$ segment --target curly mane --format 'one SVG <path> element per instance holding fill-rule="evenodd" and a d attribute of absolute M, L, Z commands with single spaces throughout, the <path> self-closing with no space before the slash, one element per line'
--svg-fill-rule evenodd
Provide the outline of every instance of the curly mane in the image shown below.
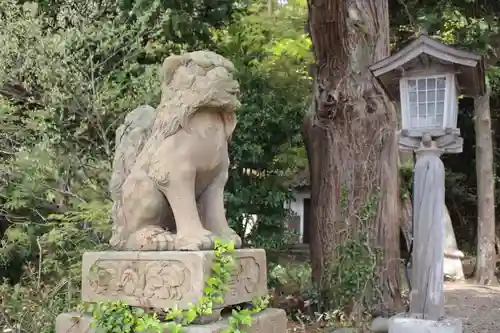
<path fill-rule="evenodd" d="M 209 71 L 217 67 L 223 67 L 230 73 L 234 71 L 234 65 L 229 61 L 223 57 L 213 52 L 207 51 L 198 51 L 179 55 L 174 55 L 166 58 L 162 65 L 160 74 L 162 95 L 161 102 L 157 108 L 157 115 L 152 130 L 152 134 L 161 134 L 161 138 L 166 138 L 176 133 L 182 128 L 186 128 L 189 120 L 207 101 L 211 93 L 196 91 L 192 86 L 196 80 L 204 79 L 210 81 L 206 76 Z M 216 110 L 225 113 L 224 122 L 229 122 L 226 127 L 230 130 L 227 136 L 230 136 L 235 127 L 231 124 L 236 121 L 235 115 L 231 116 L 234 110 L 226 110 L 221 108 Z M 174 82 L 174 75 L 181 68 L 185 70 L 184 80 L 181 87 L 178 86 L 178 82 Z"/>

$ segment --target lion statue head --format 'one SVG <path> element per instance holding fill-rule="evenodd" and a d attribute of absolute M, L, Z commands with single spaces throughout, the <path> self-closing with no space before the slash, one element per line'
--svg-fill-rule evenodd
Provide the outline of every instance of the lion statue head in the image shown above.
<path fill-rule="evenodd" d="M 218 112 L 224 114 L 225 121 L 233 123 L 228 128 L 231 133 L 236 125 L 235 111 L 240 107 L 239 94 L 239 84 L 233 77 L 234 66 L 232 62 L 220 55 L 210 51 L 197 51 L 180 55 L 174 55 L 166 58 L 161 69 L 162 89 L 161 102 L 157 109 L 157 118 L 156 125 L 161 127 L 163 136 L 169 136 L 175 133 L 182 127 L 186 127 L 187 123 L 192 115 L 199 111 Z"/>

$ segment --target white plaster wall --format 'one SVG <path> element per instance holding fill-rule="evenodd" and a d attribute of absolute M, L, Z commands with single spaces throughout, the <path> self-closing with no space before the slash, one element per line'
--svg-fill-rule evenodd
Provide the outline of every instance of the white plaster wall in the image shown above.
<path fill-rule="evenodd" d="M 310 197 L 310 192 L 308 191 L 292 191 L 292 200 L 288 202 L 285 203 L 285 208 L 289 208 L 289 209 L 300 217 L 300 242 L 302 242 L 302 237 L 304 233 L 304 199 L 309 199 Z"/>
<path fill-rule="evenodd" d="M 258 217 L 256 214 L 243 214 L 243 221 L 245 229 L 244 235 L 247 237 L 249 236 L 253 229 L 256 225 Z"/>

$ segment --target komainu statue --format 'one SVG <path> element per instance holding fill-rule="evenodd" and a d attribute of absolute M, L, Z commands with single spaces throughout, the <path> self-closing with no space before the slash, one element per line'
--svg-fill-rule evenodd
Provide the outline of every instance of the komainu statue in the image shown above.
<path fill-rule="evenodd" d="M 209 250 L 213 248 L 214 240 L 218 237 L 234 241 L 237 248 L 241 247 L 241 239 L 229 226 L 226 219 L 223 198 L 223 190 L 228 178 L 229 159 L 228 154 L 228 141 L 236 126 L 235 110 L 241 105 L 238 99 L 239 85 L 232 77 L 234 66 L 230 61 L 215 53 L 206 50 L 167 57 L 161 69 L 162 100 L 156 110 L 148 106 L 140 107 L 128 114 L 123 125 L 118 128 L 116 135 L 116 147 L 110 189 L 113 205 L 112 213 L 113 233 L 110 243 L 115 249 L 152 251 L 175 250 Z"/>

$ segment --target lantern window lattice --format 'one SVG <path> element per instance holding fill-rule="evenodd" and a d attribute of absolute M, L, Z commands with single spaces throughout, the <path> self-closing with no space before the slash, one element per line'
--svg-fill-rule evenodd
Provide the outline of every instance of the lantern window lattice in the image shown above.
<path fill-rule="evenodd" d="M 434 130 L 442 130 L 446 128 L 456 128 L 456 117 L 458 104 L 456 90 L 456 79 L 455 75 L 448 73 L 424 76 L 408 76 L 400 79 L 401 103 L 403 118 L 403 129 L 410 129 L 419 131 Z"/>
<path fill-rule="evenodd" d="M 407 80 L 408 90 L 408 103 L 410 119 L 410 126 L 413 128 L 442 128 L 444 120 L 446 96 L 446 79 L 445 75 L 440 77 L 418 78 Z"/>

